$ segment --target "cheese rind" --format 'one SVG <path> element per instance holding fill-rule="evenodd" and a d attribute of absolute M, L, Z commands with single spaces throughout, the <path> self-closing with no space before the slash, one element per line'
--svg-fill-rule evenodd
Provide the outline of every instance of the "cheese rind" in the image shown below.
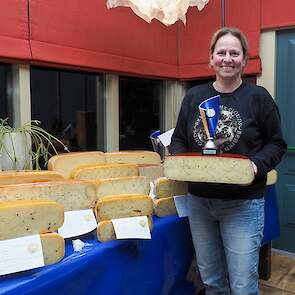
<path fill-rule="evenodd" d="M 64 181 L 33 183 L 0 186 L 0 201 L 17 200 L 34 200 L 32 199 L 42 200 L 46 199 L 52 200 L 64 206 L 65 211 L 88 209 L 89 208 L 94 208 L 96 203 L 95 186 L 91 183 L 85 181 L 71 180 L 64 180 Z"/>
<path fill-rule="evenodd" d="M 140 176 L 144 176 L 148 178 L 150 182 L 153 181 L 158 178 L 164 176 L 164 169 L 162 164 L 139 164 L 138 167 Z"/>
<path fill-rule="evenodd" d="M 94 182 L 96 186 L 96 195 L 97 199 L 110 195 L 129 194 L 143 194 L 148 195 L 150 191 L 150 185 L 149 181 L 146 177 L 142 176 L 126 176 L 128 177 L 123 177 L 106 179 L 102 179 Z"/>
<path fill-rule="evenodd" d="M 134 194 L 124 194 L 118 195 L 109 196 L 105 198 L 98 199 L 95 209 L 96 217 L 98 222 L 103 220 L 107 220 L 119 218 L 141 216 L 151 216 L 153 212 L 153 206 L 152 199 L 148 195 Z"/>
<path fill-rule="evenodd" d="M 56 171 L 59 172 L 67 178 L 69 178 L 72 171 L 79 166 L 87 164 L 91 164 L 93 165 L 98 164 L 102 164 L 106 162 L 105 157 L 103 152 L 99 151 L 93 151 L 85 152 L 87 151 L 83 152 L 73 152 L 56 155 L 50 158 L 48 162 L 48 170 Z"/>
<path fill-rule="evenodd" d="M 154 210 L 155 215 L 159 217 L 163 217 L 169 215 L 176 214 L 177 212 L 175 204 L 174 199 L 173 197 L 166 197 L 168 198 L 154 199 L 153 198 Z"/>
<path fill-rule="evenodd" d="M 59 234 L 55 233 L 45 233 L 47 234 L 42 234 L 40 235 L 43 253 L 44 261 L 45 265 L 48 265 L 59 262 L 61 260 L 62 260 L 65 254 L 65 242 L 63 238 Z"/>
<path fill-rule="evenodd" d="M 165 198 L 174 196 L 179 195 L 186 195 L 188 191 L 188 185 L 186 182 L 169 179 L 165 177 L 162 177 L 155 180 L 155 194 L 157 198 Z"/>
<path fill-rule="evenodd" d="M 47 200 L 19 200 L 17 201 L 6 201 L 0 202 L 0 240 L 11 239 L 29 235 L 45 233 L 55 231 L 60 227 L 61 227 L 64 221 L 64 211 L 63 206 L 53 201 Z"/>
<path fill-rule="evenodd" d="M 271 170 L 271 171 L 267 173 L 267 181 L 266 185 L 272 185 L 276 183 L 277 182 L 278 174 L 276 170 L 275 169 Z"/>
<path fill-rule="evenodd" d="M 93 166 L 94 165 L 88 166 L 84 166 L 78 167 L 72 171 L 71 176 L 71 178 L 82 180 L 93 180 L 113 178 L 129 176 L 138 176 L 138 169 L 137 165 L 133 164 L 120 164 L 112 163 L 114 164 L 109 164 Z"/>
<path fill-rule="evenodd" d="M 46 181 L 56 181 L 65 179 L 63 175 L 60 173 L 55 171 L 39 170 L 10 170 L 8 171 L 1 171 L 0 174 L 0 185 L 18 184 L 23 183 L 48 182 Z"/>
<path fill-rule="evenodd" d="M 248 185 L 252 183 L 254 179 L 254 171 L 250 159 L 243 157 L 233 157 L 229 155 L 215 156 L 208 156 L 194 155 L 186 154 L 188 155 L 167 156 L 164 162 L 164 175 L 168 178 L 175 180 L 184 181 L 200 182 L 233 184 Z"/>
<path fill-rule="evenodd" d="M 106 161 L 108 163 L 124 163 L 143 164 L 161 164 L 161 159 L 159 154 L 155 152 L 150 151 L 146 151 L 139 150 L 135 151 L 125 151 L 113 152 L 105 153 Z"/>
<path fill-rule="evenodd" d="M 105 242 L 116 239 L 116 236 L 113 224 L 111 220 L 105 220 L 98 223 L 97 232 L 97 239 L 101 242 Z M 149 215 L 148 217 L 148 221 L 150 232 L 152 231 L 153 221 L 152 223 L 152 219 Z"/>

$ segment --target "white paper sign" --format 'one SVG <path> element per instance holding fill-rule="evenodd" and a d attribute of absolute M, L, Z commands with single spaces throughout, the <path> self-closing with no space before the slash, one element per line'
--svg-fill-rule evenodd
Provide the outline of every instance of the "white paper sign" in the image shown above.
<path fill-rule="evenodd" d="M 175 129 L 174 127 L 173 129 L 171 129 L 163 133 L 158 136 L 159 139 L 165 147 L 169 146 L 170 145 L 172 136 Z"/>
<path fill-rule="evenodd" d="M 97 223 L 92 209 L 85 209 L 87 210 L 66 211 L 64 217 L 64 223 L 62 227 L 58 229 L 58 232 L 62 237 L 67 238 L 73 237 L 88 233 L 92 231 L 97 228 Z"/>
<path fill-rule="evenodd" d="M 188 216 L 187 200 L 187 196 L 185 195 L 177 195 L 179 196 L 174 196 L 174 200 L 177 212 L 179 217 L 184 217 Z"/>
<path fill-rule="evenodd" d="M 151 239 L 150 229 L 149 228 L 147 216 L 139 216 L 137 217 L 122 218 L 116 219 L 112 219 L 112 222 L 115 230 L 116 238 L 119 239 L 128 239 L 132 238 L 141 239 Z"/>
<path fill-rule="evenodd" d="M 17 272 L 36 268 L 44 266 L 44 261 L 41 240 L 39 235 L 32 235 L 29 236 L 12 239 L 0 241 L 0 275 L 3 275 Z"/>
<path fill-rule="evenodd" d="M 154 190 L 154 183 L 152 182 L 150 182 L 150 191 L 149 195 L 152 199 L 156 198 L 156 196 Z"/>

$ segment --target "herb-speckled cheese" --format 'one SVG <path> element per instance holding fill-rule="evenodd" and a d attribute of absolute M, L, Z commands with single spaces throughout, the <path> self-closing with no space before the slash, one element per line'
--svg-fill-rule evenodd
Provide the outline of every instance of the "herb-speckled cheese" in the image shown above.
<path fill-rule="evenodd" d="M 42 234 L 40 235 L 43 253 L 44 261 L 45 265 L 56 263 L 63 259 L 63 258 L 65 254 L 65 242 L 63 238 L 59 234 L 55 233 L 45 233 L 47 234 Z"/>
<path fill-rule="evenodd" d="M 47 200 L 19 200 L 17 201 L 4 201 L 0 202 L 0 240 L 10 239 L 29 235 L 45 233 L 56 231 L 60 227 L 61 227 L 64 221 L 64 211 L 63 206 L 53 201 Z"/>
<path fill-rule="evenodd" d="M 153 199 L 154 207 L 154 211 L 155 215 L 159 217 L 163 217 L 169 215 L 176 214 L 177 212 L 175 205 L 174 198 L 172 197 L 166 197 L 168 198 L 155 199 L 157 198 Z"/>
<path fill-rule="evenodd" d="M 164 172 L 163 165 L 161 164 L 140 164 L 139 166 L 138 164 L 139 174 L 141 176 L 145 176 L 150 180 L 148 181 L 153 181 L 158 178 L 164 176 Z"/>
<path fill-rule="evenodd" d="M 188 191 L 188 185 L 186 182 L 173 180 L 169 179 L 165 177 L 162 177 L 155 180 L 155 194 L 157 198 L 165 198 L 174 196 L 179 195 L 186 195 Z"/>
<path fill-rule="evenodd" d="M 144 164 L 161 164 L 161 159 L 158 153 L 150 151 L 121 151 L 119 152 L 113 152 L 105 153 L 106 161 L 108 163 L 125 163 Z"/>

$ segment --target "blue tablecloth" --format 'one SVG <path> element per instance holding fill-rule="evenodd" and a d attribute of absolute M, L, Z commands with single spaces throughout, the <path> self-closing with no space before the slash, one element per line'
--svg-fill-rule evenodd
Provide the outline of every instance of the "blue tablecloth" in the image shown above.
<path fill-rule="evenodd" d="M 193 283 L 187 280 L 187 276 L 194 254 L 187 218 L 179 218 L 175 216 L 160 218 L 154 218 L 154 226 L 151 240 L 118 240 L 105 243 L 99 243 L 93 235 L 80 238 L 85 242 L 90 243 L 91 246 L 84 248 L 82 253 L 73 252 L 71 241 L 67 241 L 65 258 L 59 263 L 38 269 L 5 276 L 0 278 L 0 294 L 15 295 L 27 294 L 34 295 L 77 295 L 91 294 L 120 295 L 187 295 L 194 294 L 195 287 Z"/>

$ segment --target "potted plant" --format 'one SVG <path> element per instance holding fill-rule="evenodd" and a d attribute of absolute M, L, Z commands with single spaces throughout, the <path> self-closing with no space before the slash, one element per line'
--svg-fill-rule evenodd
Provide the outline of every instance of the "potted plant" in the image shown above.
<path fill-rule="evenodd" d="M 57 138 L 39 126 L 40 121 L 35 120 L 25 124 L 21 127 L 13 127 L 9 125 L 8 118 L 4 119 L 0 119 L 0 170 L 18 170 L 29 169 L 40 170 L 42 165 L 42 164 L 47 165 L 48 159 L 53 155 L 58 153 L 55 145 L 61 145 L 66 150 L 65 145 Z"/>

